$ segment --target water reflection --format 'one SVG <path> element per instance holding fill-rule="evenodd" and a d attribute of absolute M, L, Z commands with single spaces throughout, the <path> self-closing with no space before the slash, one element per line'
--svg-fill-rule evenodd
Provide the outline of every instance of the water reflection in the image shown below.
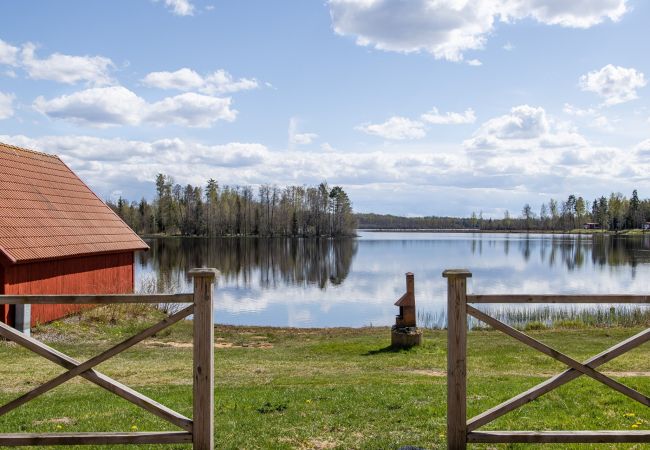
<path fill-rule="evenodd" d="M 650 274 L 650 235 L 622 237 L 572 235 L 435 233 L 399 233 L 361 232 L 359 239 L 343 239 L 169 238 L 148 240 L 151 251 L 138 255 L 137 279 L 153 275 L 164 285 L 175 286 L 187 292 L 192 289 L 186 272 L 193 267 L 214 266 L 222 272 L 218 287 L 215 320 L 221 323 L 286 326 L 344 326 L 389 325 L 394 321 L 394 302 L 404 291 L 404 272 L 413 271 L 416 277 L 416 297 L 419 311 L 444 319 L 446 284 L 440 273 L 447 267 L 466 267 L 474 273 L 468 284 L 471 292 L 490 293 L 648 293 Z"/>
<path fill-rule="evenodd" d="M 139 255 L 139 265 L 151 268 L 167 284 L 179 284 L 179 278 L 185 275 L 185 282 L 190 282 L 187 272 L 193 267 L 215 267 L 221 272 L 221 281 L 227 284 L 249 286 L 254 283 L 265 288 L 277 288 L 287 285 L 315 285 L 324 290 L 329 285 L 340 285 L 349 274 L 351 264 L 358 247 L 357 241 L 351 238 L 339 239 L 288 239 L 282 238 L 268 239 L 246 238 L 167 238 L 147 240 L 151 250 Z"/>

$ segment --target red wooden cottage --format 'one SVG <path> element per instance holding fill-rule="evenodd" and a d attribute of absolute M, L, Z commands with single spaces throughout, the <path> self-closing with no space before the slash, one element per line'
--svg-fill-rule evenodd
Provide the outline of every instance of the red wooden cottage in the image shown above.
<path fill-rule="evenodd" d="M 0 143 L 0 295 L 41 294 L 109 294 L 132 293 L 134 288 L 134 251 L 148 249 L 147 245 L 56 156 L 24 149 Z M 62 317 L 80 309 L 74 305 L 33 305 L 31 309 L 31 324 L 42 323 Z M 0 321 L 13 325 L 14 311 L 13 306 L 0 304 Z"/>

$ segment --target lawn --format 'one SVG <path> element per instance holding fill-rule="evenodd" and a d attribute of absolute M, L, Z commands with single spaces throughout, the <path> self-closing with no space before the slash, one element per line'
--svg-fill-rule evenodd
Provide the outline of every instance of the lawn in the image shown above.
<path fill-rule="evenodd" d="M 428 448 L 445 448 L 446 350 L 445 331 L 426 331 L 423 346 L 406 351 L 389 351 L 390 333 L 389 328 L 335 329 L 297 329 L 217 326 L 216 331 L 215 429 L 217 449 L 341 448 L 394 449 L 407 444 Z M 0 418 L 0 432 L 111 431 L 151 431 L 175 429 L 147 413 L 78 378 Z M 486 429 L 518 430 L 590 429 L 649 429 L 650 413 L 649 409 L 583 377 L 497 420 Z M 468 359 L 468 414 L 476 414 L 528 388 L 565 368 L 560 364 L 495 331 L 473 331 L 469 333 Z M 99 370 L 189 416 L 191 412 L 191 324 L 184 321 L 100 366 Z M 143 314 L 125 322 L 129 325 L 111 325 L 92 314 L 39 327 L 34 336 L 81 361 L 143 327 L 152 314 Z M 64 370 L 8 342 L 0 342 L 0 401 L 7 401 Z M 582 361 L 641 330 L 629 328 L 600 328 L 596 329 L 529 331 L 532 336 Z M 650 393 L 650 354 L 647 344 L 603 366 L 604 371 L 643 393 Z M 511 446 L 507 448 L 643 448 L 639 445 L 598 446 Z M 159 448 L 189 448 L 179 445 Z M 475 446 L 469 448 L 496 448 L 492 446 Z"/>

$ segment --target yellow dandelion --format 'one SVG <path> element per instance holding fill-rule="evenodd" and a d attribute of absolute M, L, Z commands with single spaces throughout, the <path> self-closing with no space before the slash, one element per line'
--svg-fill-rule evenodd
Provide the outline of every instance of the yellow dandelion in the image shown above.
<path fill-rule="evenodd" d="M 627 413 L 623 415 L 625 416 L 623 417 L 629 417 L 627 418 L 634 417 L 635 417 L 635 414 L 633 413 Z"/>
<path fill-rule="evenodd" d="M 636 424 L 631 425 L 631 428 L 639 428 L 639 424 L 635 423 Z"/>
<path fill-rule="evenodd" d="M 132 425 L 131 427 L 131 431 L 137 431 L 138 429 L 139 428 L 135 425 Z"/>
<path fill-rule="evenodd" d="M 311 399 L 307 399 L 306 402 L 308 404 L 309 404 L 313 401 Z"/>
<path fill-rule="evenodd" d="M 61 430 L 63 427 L 61 425 L 57 425 L 56 428 L 57 430 Z"/>

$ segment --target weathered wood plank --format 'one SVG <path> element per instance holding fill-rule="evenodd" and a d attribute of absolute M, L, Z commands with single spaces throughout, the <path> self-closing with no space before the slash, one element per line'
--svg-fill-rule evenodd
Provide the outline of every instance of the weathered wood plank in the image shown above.
<path fill-rule="evenodd" d="M 194 353 L 193 390 L 193 441 L 195 450 L 214 450 L 214 342 L 213 287 L 218 270 L 202 268 L 190 270 L 189 274 L 194 278 Z"/>
<path fill-rule="evenodd" d="M 646 406 L 650 406 L 650 398 L 631 388 L 589 367 L 529 336 L 505 324 L 475 308 L 467 304 L 467 313 L 498 330 L 529 346 L 538 351 L 559 361 L 617 391 L 637 401 Z"/>
<path fill-rule="evenodd" d="M 192 420 L 177 412 L 99 372 L 92 369 L 80 374 L 80 376 L 136 405 L 157 416 L 187 431 L 192 431 Z M 82 363 L 32 338 L 23 334 L 0 322 L 0 336 L 13 341 L 50 361 L 67 369 L 72 369 Z"/>
<path fill-rule="evenodd" d="M 619 303 L 636 304 L 646 304 L 650 303 L 650 296 L 644 295 L 619 295 L 615 294 L 607 295 L 557 295 L 553 294 L 549 295 L 507 295 L 467 295 L 467 302 L 470 303 L 596 303 L 615 304 Z"/>
<path fill-rule="evenodd" d="M 474 417 L 467 422 L 467 427 L 468 431 L 472 431 L 517 408 L 532 401 L 558 387 L 565 384 L 582 375 L 582 374 L 575 369 L 571 368 L 500 404 Z M 592 368 L 596 368 L 637 347 L 650 340 L 650 328 L 643 331 L 587 360 L 584 364 Z"/>
<path fill-rule="evenodd" d="M 448 449 L 466 449 L 467 420 L 466 411 L 466 366 L 467 332 L 466 296 L 467 286 L 466 278 L 471 277 L 471 272 L 463 270 L 447 270 L 442 275 L 448 279 L 448 294 L 447 369 L 447 433 Z"/>
<path fill-rule="evenodd" d="M 23 446 L 70 445 L 96 445 L 139 444 L 165 444 L 188 443 L 192 443 L 192 434 L 188 432 L 139 432 L 135 433 L 113 432 L 105 433 L 31 433 L 9 434 L 0 434 L 0 446 Z"/>
<path fill-rule="evenodd" d="M 85 362 L 50 380 L 30 391 L 0 407 L 0 416 L 4 415 L 10 411 L 26 403 L 86 371 L 131 347 L 141 341 L 157 333 L 190 315 L 194 310 L 194 306 L 190 305 L 184 309 L 166 318 L 162 321 L 148 328 L 125 340 Z"/>
<path fill-rule="evenodd" d="M 163 294 L 143 295 L 121 294 L 113 295 L 0 295 L 0 304 L 20 305 L 25 304 L 50 305 L 53 304 L 89 304 L 96 305 L 119 304 L 130 304 L 145 303 L 149 304 L 178 303 L 193 303 L 193 298 L 192 294 Z"/>
<path fill-rule="evenodd" d="M 530 431 L 496 431 L 470 432 L 467 437 L 469 442 L 474 443 L 650 443 L 650 431 L 646 430 L 641 431 L 635 430 L 626 430 L 622 431 L 546 431 L 542 432 Z"/>

